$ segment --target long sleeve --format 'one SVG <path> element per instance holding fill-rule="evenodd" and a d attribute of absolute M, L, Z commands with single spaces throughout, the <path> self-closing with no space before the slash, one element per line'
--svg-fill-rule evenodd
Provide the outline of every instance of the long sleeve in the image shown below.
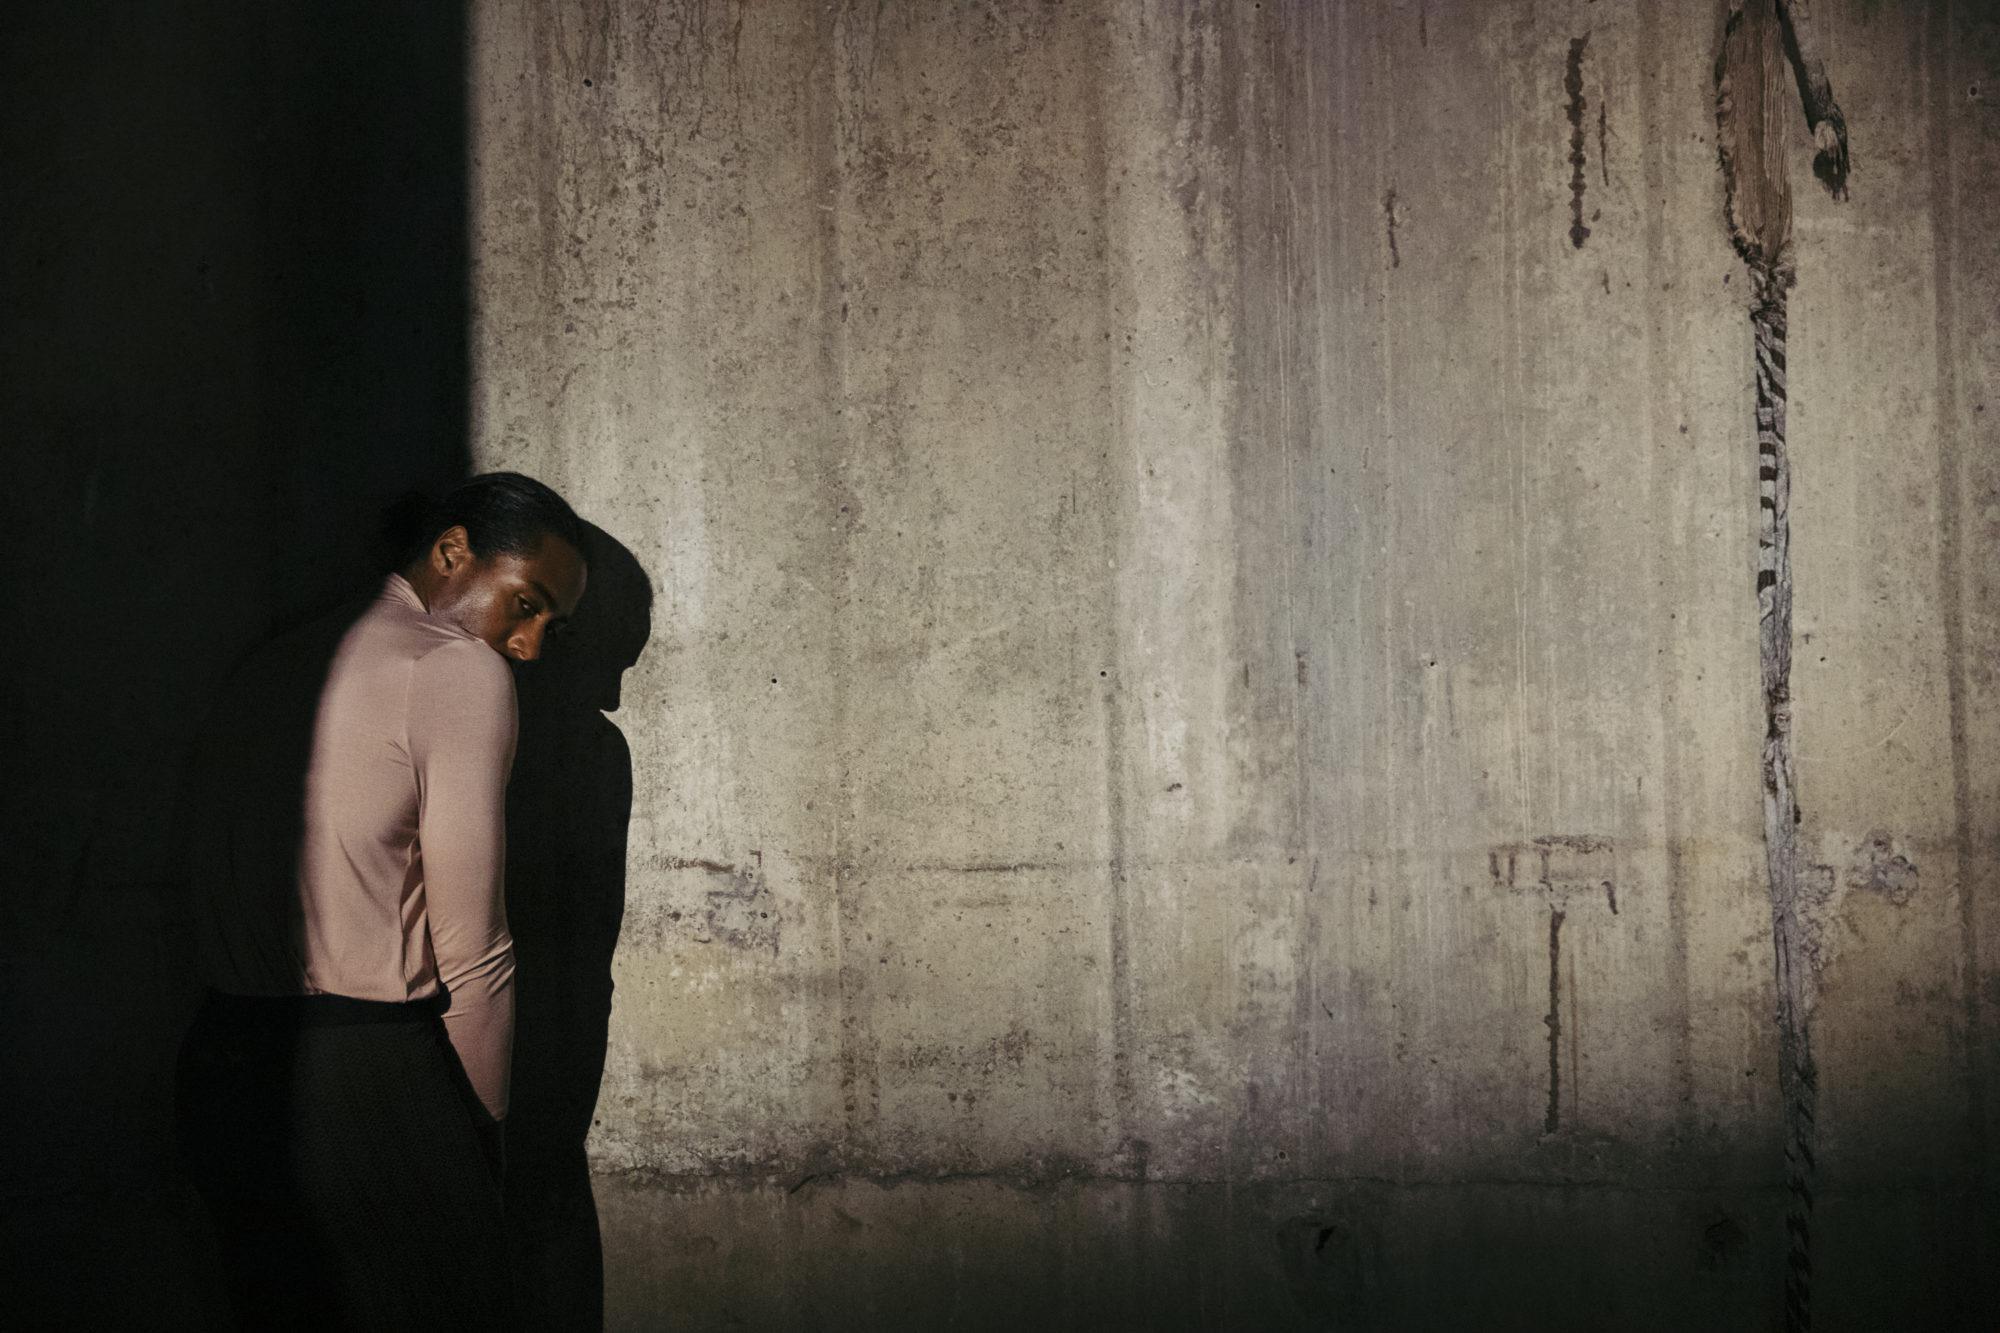
<path fill-rule="evenodd" d="M 418 844 L 431 943 L 440 983 L 450 999 L 444 1018 L 450 1038 L 476 1092 L 496 1121 L 506 1114 L 512 1043 L 514 956 L 504 906 L 505 792 L 516 741 L 517 721 L 513 681 L 505 661 L 484 643 L 468 640 L 440 646 L 413 663 L 407 714 L 408 738 L 418 786 Z"/>

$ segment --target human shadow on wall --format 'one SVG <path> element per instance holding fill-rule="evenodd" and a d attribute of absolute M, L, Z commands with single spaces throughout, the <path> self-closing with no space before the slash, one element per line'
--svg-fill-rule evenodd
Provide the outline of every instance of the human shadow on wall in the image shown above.
<path fill-rule="evenodd" d="M 508 803 L 507 905 L 516 954 L 516 1030 L 507 1141 L 506 1203 L 524 1328 L 598 1330 L 603 1320 L 602 1247 L 585 1148 L 604 1067 L 612 992 L 611 965 L 624 914 L 627 834 L 633 791 L 630 751 L 622 732 L 605 714 L 620 707 L 623 672 L 635 664 L 650 635 L 652 591 L 649 579 L 631 552 L 595 525 L 588 525 L 588 588 L 576 615 L 537 661 L 517 668 L 520 735 Z"/>

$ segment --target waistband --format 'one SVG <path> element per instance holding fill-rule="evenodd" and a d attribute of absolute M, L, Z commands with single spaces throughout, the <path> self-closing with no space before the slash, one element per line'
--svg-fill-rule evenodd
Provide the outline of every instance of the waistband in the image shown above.
<path fill-rule="evenodd" d="M 204 999 L 205 1007 L 219 1016 L 246 1022 L 307 1027 L 342 1026 L 390 1023 L 426 1023 L 444 1013 L 448 999 L 442 991 L 427 998 L 403 1002 L 375 1001 L 333 994 L 315 994 L 291 996 L 242 996 L 209 988 Z"/>

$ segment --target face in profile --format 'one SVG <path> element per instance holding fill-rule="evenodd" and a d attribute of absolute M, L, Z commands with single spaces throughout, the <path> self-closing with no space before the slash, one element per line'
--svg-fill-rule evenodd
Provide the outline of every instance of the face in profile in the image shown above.
<path fill-rule="evenodd" d="M 524 662 L 538 659 L 549 632 L 573 615 L 585 592 L 588 572 L 582 557 L 566 540 L 546 535 L 536 549 L 527 555 L 501 551 L 482 558 L 471 552 L 464 527 L 454 527 L 441 534 L 425 560 L 418 589 L 431 613 L 475 635 L 505 657 Z"/>

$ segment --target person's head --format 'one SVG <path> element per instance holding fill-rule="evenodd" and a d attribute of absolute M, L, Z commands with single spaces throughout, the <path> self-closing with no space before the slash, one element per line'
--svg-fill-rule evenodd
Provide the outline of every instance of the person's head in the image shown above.
<path fill-rule="evenodd" d="M 397 550 L 397 568 L 416 590 L 431 614 L 472 633 L 509 658 L 529 662 L 539 656 L 546 634 L 573 613 L 584 593 L 587 579 L 585 527 L 566 502 L 546 485 L 519 474 L 498 471 L 471 478 L 440 501 L 411 496 L 390 512 L 390 537 Z"/>

